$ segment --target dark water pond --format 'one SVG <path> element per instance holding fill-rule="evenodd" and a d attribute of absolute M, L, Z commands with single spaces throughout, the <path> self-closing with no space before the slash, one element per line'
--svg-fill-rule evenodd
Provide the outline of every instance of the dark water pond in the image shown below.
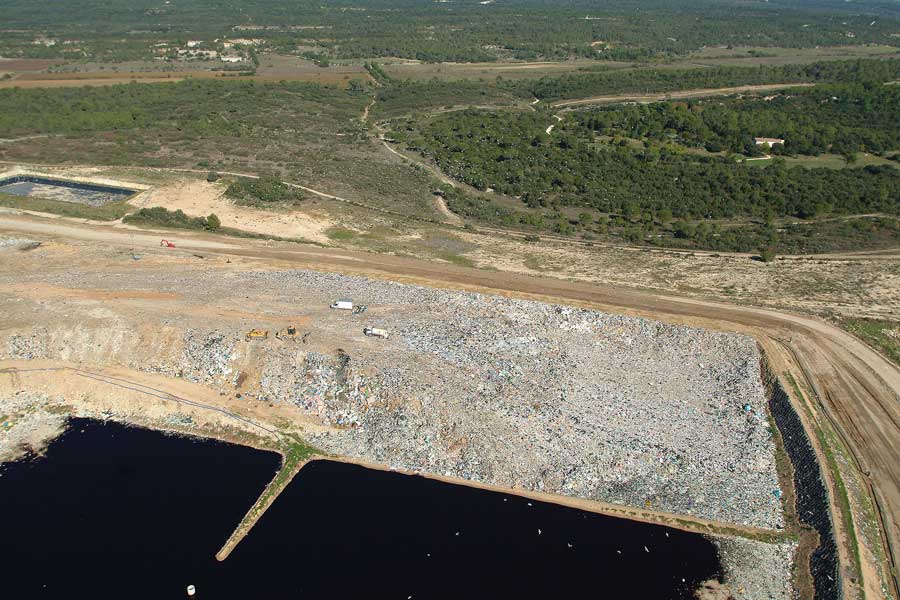
<path fill-rule="evenodd" d="M 698 582 L 720 574 L 715 546 L 701 536 L 663 527 L 612 518 L 501 494 L 332 462 L 317 462 L 307 465 L 225 563 L 217 563 L 213 556 L 278 466 L 276 455 L 224 444 L 169 437 L 152 431 L 74 419 L 70 430 L 51 445 L 45 458 L 6 465 L 0 472 L 0 562 L 4 598 L 185 598 L 188 583 L 197 586 L 197 598 L 598 598 L 689 598 Z"/>

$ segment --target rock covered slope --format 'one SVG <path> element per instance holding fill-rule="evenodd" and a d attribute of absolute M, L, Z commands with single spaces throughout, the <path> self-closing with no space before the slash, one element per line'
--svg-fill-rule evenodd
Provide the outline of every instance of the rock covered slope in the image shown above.
<path fill-rule="evenodd" d="M 346 351 L 330 360 L 313 352 L 297 367 L 285 358 L 267 363 L 262 389 L 273 398 L 293 402 L 343 428 L 314 436 L 312 441 L 330 452 L 363 458 L 395 467 L 684 514 L 770 529 L 782 526 L 780 495 L 757 347 L 751 338 L 555 305 L 307 272 L 250 275 L 273 287 L 296 288 L 317 299 L 348 296 L 373 307 L 366 320 L 391 331 L 389 340 L 367 340 L 353 353 Z"/>

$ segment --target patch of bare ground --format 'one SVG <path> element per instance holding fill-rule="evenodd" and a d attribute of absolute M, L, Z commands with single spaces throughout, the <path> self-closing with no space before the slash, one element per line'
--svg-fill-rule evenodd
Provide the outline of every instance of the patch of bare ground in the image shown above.
<path fill-rule="evenodd" d="M 0 58 L 0 72 L 35 72 L 42 71 L 51 67 L 62 63 L 63 61 L 51 59 L 26 59 Z"/>
<path fill-rule="evenodd" d="M 463 221 L 459 216 L 449 210 L 442 196 L 435 194 L 434 197 L 434 201 L 436 209 L 443 217 L 445 222 L 455 225 L 462 225 Z"/>
<path fill-rule="evenodd" d="M 480 267 L 516 273 L 541 275 L 570 280 L 656 290 L 697 297 L 723 298 L 736 302 L 784 308 L 823 315 L 854 316 L 889 318 L 900 315 L 900 256 L 860 255 L 846 258 L 782 257 L 768 264 L 753 260 L 748 256 L 601 246 L 588 247 L 550 243 L 531 243 L 501 236 L 494 236 L 488 243 L 478 234 L 460 233 L 461 237 L 478 247 L 466 255 Z"/>
<path fill-rule="evenodd" d="M 270 211 L 239 206 L 225 196 L 227 184 L 219 183 L 210 183 L 195 179 L 184 179 L 157 187 L 140 195 L 131 203 L 141 208 L 146 207 L 162 206 L 170 210 L 181 210 L 190 216 L 206 216 L 213 212 L 218 216 L 224 226 L 261 234 L 291 239 L 302 239 L 322 243 L 329 241 L 324 231 L 333 225 L 332 221 L 322 214 L 314 215 L 306 211 Z"/>

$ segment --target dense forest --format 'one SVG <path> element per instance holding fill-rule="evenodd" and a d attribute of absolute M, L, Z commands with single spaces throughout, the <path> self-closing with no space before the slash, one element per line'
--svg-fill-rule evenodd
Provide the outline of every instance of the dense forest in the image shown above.
<path fill-rule="evenodd" d="M 726 218 L 738 216 L 813 216 L 824 213 L 855 214 L 875 212 L 900 213 L 900 170 L 888 165 L 834 170 L 828 169 L 787 168 L 780 160 L 765 168 L 749 168 L 722 156 L 679 153 L 667 147 L 651 145 L 637 150 L 626 144 L 596 143 L 591 132 L 576 122 L 564 121 L 550 135 L 546 133 L 550 115 L 540 112 L 502 112 L 471 109 L 442 115 L 418 123 L 404 122 L 391 134 L 411 148 L 433 158 L 446 173 L 479 189 L 520 197 L 529 208 L 583 206 L 607 213 L 632 216 L 646 212 L 655 217 L 664 211 L 678 218 Z"/>
<path fill-rule="evenodd" d="M 4 4 L 0 56 L 91 58 L 97 60 L 125 60 L 152 57 L 153 43 L 220 38 L 231 35 L 261 38 L 270 49 L 301 54 L 313 48 L 324 57 L 341 58 L 396 56 L 427 61 L 480 61 L 501 59 L 561 59 L 575 56 L 625 60 L 642 60 L 677 55 L 712 45 L 803 47 L 866 44 L 899 45 L 900 11 L 890 3 L 864 5 L 826 2 L 815 5 L 784 0 L 756 4 L 734 0 L 697 0 L 687 3 L 664 0 L 615 0 L 601 4 L 590 0 L 509 0 L 486 4 L 473 0 L 457 0 L 445 3 L 410 0 L 344 0 L 283 2 L 279 0 L 184 0 L 149 5 L 141 0 L 6 0 Z M 46 43 L 33 43 L 41 35 Z"/>
<path fill-rule="evenodd" d="M 574 114 L 574 119 L 585 128 L 607 136 L 619 135 L 641 140 L 676 141 L 685 145 L 704 148 L 711 152 L 727 151 L 753 154 L 759 149 L 754 143 L 753 137 L 773 137 L 785 140 L 783 147 L 776 145 L 774 150 L 778 153 L 813 155 L 829 152 L 850 156 L 859 151 L 877 153 L 900 148 L 900 89 L 879 83 L 837 84 L 787 90 L 768 96 L 760 96 L 707 99 L 639 105 L 616 105 Z"/>

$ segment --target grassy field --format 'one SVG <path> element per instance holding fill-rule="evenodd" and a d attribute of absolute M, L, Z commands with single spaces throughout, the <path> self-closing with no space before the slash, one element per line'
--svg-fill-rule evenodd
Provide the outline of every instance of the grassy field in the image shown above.
<path fill-rule="evenodd" d="M 871 319 L 845 319 L 842 324 L 849 331 L 880 351 L 895 363 L 900 364 L 900 322 Z"/>
<path fill-rule="evenodd" d="M 435 79 L 442 81 L 483 80 L 489 81 L 501 77 L 505 79 L 531 79 L 568 73 L 590 68 L 626 68 L 632 66 L 632 63 L 617 61 L 599 61 L 584 59 L 577 60 L 536 62 L 502 61 L 487 63 L 426 63 L 403 61 L 382 64 L 382 68 L 395 80 L 428 81 Z"/>

